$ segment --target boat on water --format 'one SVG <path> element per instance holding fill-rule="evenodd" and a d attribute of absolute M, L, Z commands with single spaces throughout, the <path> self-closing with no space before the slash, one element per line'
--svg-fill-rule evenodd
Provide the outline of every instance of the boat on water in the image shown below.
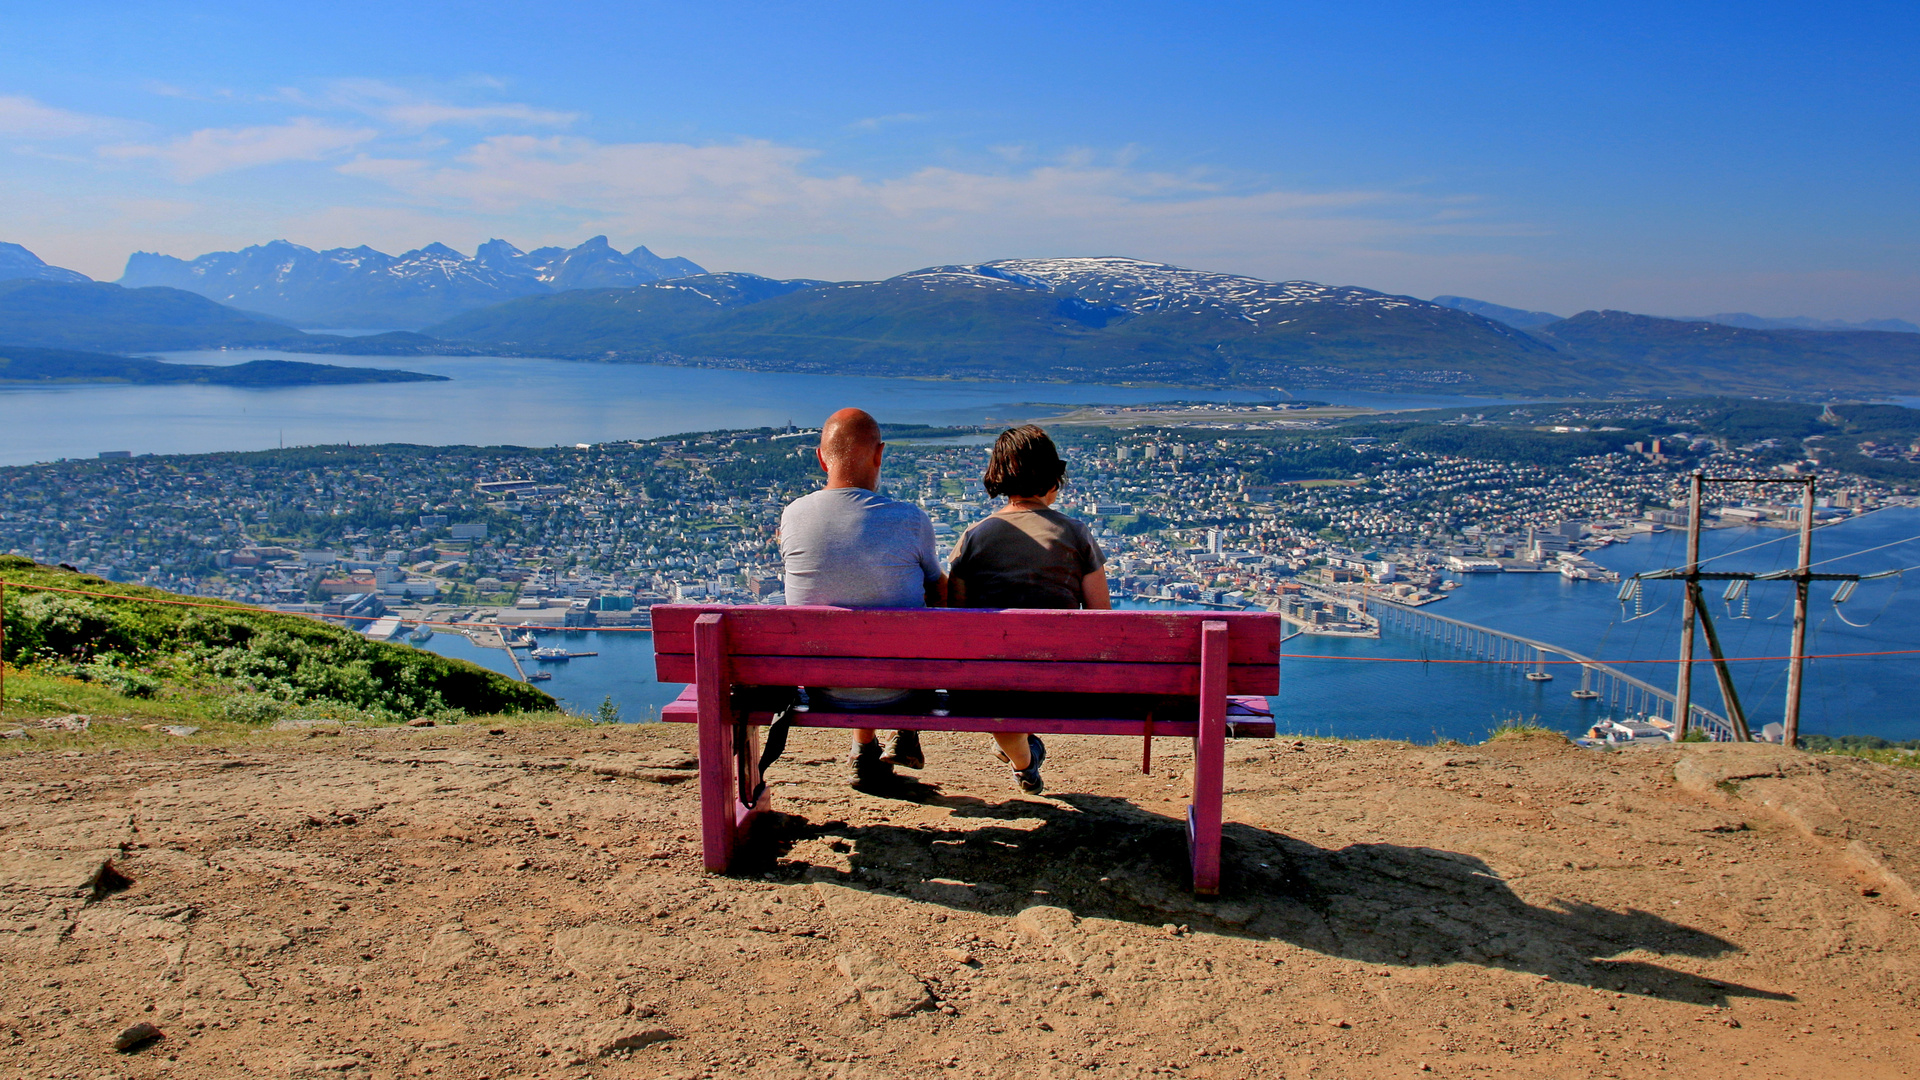
<path fill-rule="evenodd" d="M 530 654 L 531 658 L 537 661 L 566 661 L 571 659 L 571 653 L 566 649 L 554 647 L 542 647 L 533 649 Z"/>
<path fill-rule="evenodd" d="M 1539 682 L 1551 681 L 1554 677 L 1551 673 L 1543 671 L 1531 671 L 1526 673 L 1525 677 L 1528 681 Z"/>
<path fill-rule="evenodd" d="M 536 682 L 549 680 L 553 678 L 553 674 L 548 671 L 535 671 L 526 676 L 527 682 Z"/>
<path fill-rule="evenodd" d="M 1594 700 L 1599 698 L 1599 692 L 1589 689 L 1581 689 L 1570 692 L 1572 697 L 1579 700 Z"/>

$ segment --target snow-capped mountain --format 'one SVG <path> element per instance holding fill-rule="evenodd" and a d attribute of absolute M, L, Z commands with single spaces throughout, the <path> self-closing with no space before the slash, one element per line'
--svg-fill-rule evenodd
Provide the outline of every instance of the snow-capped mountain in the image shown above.
<path fill-rule="evenodd" d="M 705 272 L 685 258 L 662 259 L 643 246 L 623 255 L 603 235 L 570 249 L 551 247 L 524 252 L 504 240 L 489 240 L 471 258 L 439 242 L 394 257 L 366 246 L 318 251 L 280 239 L 234 252 L 214 252 L 189 260 L 139 251 L 130 257 L 120 284 L 130 287 L 168 286 L 194 292 L 219 302 L 318 328 L 415 328 L 465 312 L 520 297 L 581 288 L 618 288 Z"/>
<path fill-rule="evenodd" d="M 82 283 L 92 281 L 89 277 L 78 272 L 47 264 L 31 251 L 19 244 L 0 242 L 0 280 L 12 280 L 25 279 L 74 283 Z"/>
<path fill-rule="evenodd" d="M 1197 270 L 1121 257 L 1014 259 L 972 265 L 938 267 L 915 272 L 908 277 L 969 274 L 1003 280 L 1124 309 L 1132 314 L 1187 312 L 1230 315 L 1260 326 L 1284 324 L 1294 306 L 1309 303 L 1387 311 L 1425 306 L 1422 301 L 1351 286 L 1330 286 L 1308 281 L 1270 281 L 1241 275 Z"/>
<path fill-rule="evenodd" d="M 538 355 L 641 359 L 653 356 L 694 356 L 730 364 L 851 374 L 1146 381 L 1190 385 L 1299 382 L 1353 377 L 1369 384 L 1472 385 L 1481 371 L 1533 370 L 1554 357 L 1552 348 L 1507 326 L 1425 301 L 1363 289 L 1298 281 L 1278 282 L 1122 258 L 1062 258 L 938 266 L 869 282 L 722 282 L 716 274 L 619 290 L 527 298 L 469 314 L 426 330 L 434 337 Z"/>

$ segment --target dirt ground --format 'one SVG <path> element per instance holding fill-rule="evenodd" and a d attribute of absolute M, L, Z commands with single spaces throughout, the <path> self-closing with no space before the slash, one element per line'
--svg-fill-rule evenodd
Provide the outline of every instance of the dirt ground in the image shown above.
<path fill-rule="evenodd" d="M 799 731 L 773 777 L 780 820 L 751 875 L 716 879 L 699 868 L 691 731 L 675 726 L 460 728 L 319 733 L 237 746 L 24 753 L 0 765 L 0 1075 L 28 1077 L 458 1077 L 1068 1077 L 1716 1076 L 1890 1078 L 1920 1075 L 1919 772 L 1762 746 L 1684 746 L 1600 754 L 1540 736 L 1458 748 L 1282 739 L 1229 745 L 1227 893 L 1198 902 L 1183 887 L 1184 754 L 1162 739 L 1153 776 L 1140 775 L 1136 742 L 1088 737 L 1051 739 L 1047 798 L 1021 797 L 976 736 L 930 735 L 928 785 L 901 799 L 855 794 L 842 785 L 842 732 Z M 164 1036 L 116 1053 L 115 1035 L 144 1020 Z"/>

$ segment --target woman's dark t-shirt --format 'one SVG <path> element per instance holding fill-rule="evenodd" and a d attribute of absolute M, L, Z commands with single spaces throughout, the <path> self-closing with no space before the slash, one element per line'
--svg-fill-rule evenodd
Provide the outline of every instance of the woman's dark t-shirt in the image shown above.
<path fill-rule="evenodd" d="M 1083 578 L 1104 566 L 1105 556 L 1086 525 L 1050 509 L 999 512 L 970 527 L 957 542 L 950 560 L 950 576 L 964 583 L 966 604 L 970 607 L 1076 609 L 1084 605 Z"/>

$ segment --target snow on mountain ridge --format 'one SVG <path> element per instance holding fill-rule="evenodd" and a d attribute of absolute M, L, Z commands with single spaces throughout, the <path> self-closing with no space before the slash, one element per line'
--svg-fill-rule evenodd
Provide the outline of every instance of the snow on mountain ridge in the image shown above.
<path fill-rule="evenodd" d="M 1308 281 L 1274 282 L 1243 275 L 1204 271 L 1122 257 L 1073 257 L 1067 258 L 1000 260 L 981 264 L 932 267 L 903 276 L 928 279 L 972 276 L 981 287 L 987 287 L 982 279 L 1053 292 L 1066 293 L 1085 300 L 1107 304 L 1137 315 L 1152 312 L 1211 312 L 1240 318 L 1257 326 L 1281 325 L 1290 320 L 1274 320 L 1287 306 L 1310 303 L 1367 308 L 1377 311 L 1435 306 L 1422 301 L 1351 286 L 1330 286 Z"/>
<path fill-rule="evenodd" d="M 470 257 L 438 241 L 394 257 L 366 246 L 319 251 L 281 239 L 231 252 L 212 252 L 189 261 L 140 251 L 130 257 L 120 284 L 131 287 L 172 285 L 222 302 L 316 326 L 423 326 L 457 313 L 529 295 L 576 288 L 620 287 L 705 271 L 684 258 L 663 259 L 642 247 L 624 256 L 600 235 L 573 249 L 550 247 L 527 253 L 502 240 L 489 240 Z"/>

